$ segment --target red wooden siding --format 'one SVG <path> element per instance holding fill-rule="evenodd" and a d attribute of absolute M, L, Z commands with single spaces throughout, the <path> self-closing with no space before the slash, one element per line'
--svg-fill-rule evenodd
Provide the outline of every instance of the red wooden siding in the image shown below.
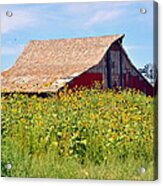
<path fill-rule="evenodd" d="M 133 88 L 137 90 L 139 90 L 143 92 L 148 95 L 153 96 L 154 92 L 153 92 L 154 90 L 152 86 L 143 79 L 141 79 L 137 76 L 133 76 L 130 74 L 124 74 L 124 86 L 129 88 Z"/>
<path fill-rule="evenodd" d="M 94 73 L 86 72 L 77 77 L 69 84 L 69 88 L 74 88 L 76 86 L 81 87 L 79 86 L 83 86 L 89 88 L 95 85 L 95 81 L 96 82 L 102 83 L 103 78 L 102 73 Z"/>
<path fill-rule="evenodd" d="M 137 90 L 139 90 L 143 92 L 147 95 L 153 96 L 153 87 L 143 79 L 139 79 L 141 78 L 138 76 L 133 76 L 129 73 L 125 74 L 123 74 L 124 82 L 124 88 L 133 88 Z M 103 74 L 101 73 L 94 73 L 86 72 L 73 79 L 73 81 L 69 84 L 69 88 L 75 88 L 76 86 L 79 87 L 83 86 L 89 88 L 93 87 L 95 85 L 95 81 L 96 82 L 102 83 L 103 81 Z"/>

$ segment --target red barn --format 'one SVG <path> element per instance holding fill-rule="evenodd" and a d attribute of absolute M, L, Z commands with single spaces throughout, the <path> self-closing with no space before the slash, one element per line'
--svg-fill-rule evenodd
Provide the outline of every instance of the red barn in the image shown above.
<path fill-rule="evenodd" d="M 103 88 L 115 88 L 119 86 L 123 88 L 129 87 L 137 89 L 152 97 L 154 90 L 152 86 L 141 74 L 132 63 L 122 45 L 122 41 L 125 35 L 112 35 L 110 36 L 106 36 L 82 38 L 63 39 L 53 40 L 43 40 L 31 41 L 27 46 L 12 68 L 2 73 L 2 92 L 11 92 L 34 93 L 39 93 L 56 92 L 66 84 L 69 84 L 70 88 L 77 86 L 81 86 L 92 87 L 96 81 L 101 82 Z"/>

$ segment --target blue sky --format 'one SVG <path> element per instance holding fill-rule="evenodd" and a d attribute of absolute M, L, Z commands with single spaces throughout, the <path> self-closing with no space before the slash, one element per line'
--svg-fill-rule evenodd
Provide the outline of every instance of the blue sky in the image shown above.
<path fill-rule="evenodd" d="M 67 3 L 43 4 L 5 5 L 1 6 L 1 20 L 2 56 L 1 71 L 5 70 L 9 68 L 14 64 L 26 45 L 31 40 L 38 40 L 62 38 L 82 37 L 106 35 L 117 34 L 125 34 L 123 44 L 127 51 L 130 59 L 138 67 L 144 66 L 144 64 L 153 62 L 153 1 L 135 2 L 127 1 L 125 2 L 113 2 Z M 13 17 L 6 17 L 6 11 L 13 11 Z M 145 15 L 140 13 L 140 8 L 144 8 L 148 11 Z"/>

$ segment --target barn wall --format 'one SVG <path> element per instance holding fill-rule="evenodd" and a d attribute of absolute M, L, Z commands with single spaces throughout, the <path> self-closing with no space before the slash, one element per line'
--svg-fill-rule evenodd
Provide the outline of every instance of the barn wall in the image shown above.
<path fill-rule="evenodd" d="M 120 45 L 119 43 L 114 43 L 116 44 L 113 44 L 108 52 L 104 57 L 99 64 L 93 67 L 84 73 L 77 77 L 73 79 L 69 85 L 70 88 L 78 87 L 83 86 L 90 88 L 90 87 L 94 86 L 95 82 L 98 82 L 102 84 L 102 88 L 108 88 L 109 84 L 108 75 L 109 72 L 111 80 L 110 82 L 111 86 L 109 87 L 114 88 L 118 87 L 116 86 L 121 86 L 124 88 L 133 88 L 141 91 L 149 95 L 153 96 L 153 91 L 154 89 L 145 79 L 131 63 L 125 51 Z M 107 64 L 109 60 L 109 71 L 107 69 Z"/>
<path fill-rule="evenodd" d="M 122 86 L 124 88 L 133 88 L 141 91 L 149 95 L 153 96 L 153 94 L 154 88 L 148 82 L 138 71 L 132 64 L 129 59 L 125 51 L 121 46 L 119 43 L 114 43 L 111 47 L 109 51 L 109 59 L 110 65 L 111 71 L 110 69 L 111 77 L 111 87 L 114 88 L 118 86 Z"/>
<path fill-rule="evenodd" d="M 69 88 L 75 88 L 76 86 L 79 87 L 83 86 L 89 88 L 93 87 L 95 85 L 95 81 L 96 82 L 102 83 L 103 76 L 102 73 L 97 73 L 99 72 L 95 73 L 86 72 L 81 75 L 77 77 L 69 84 Z"/>
<path fill-rule="evenodd" d="M 116 42 L 115 44 L 111 46 L 109 53 L 109 59 L 110 65 L 111 71 L 110 69 L 111 77 L 111 87 L 114 88 L 118 86 L 121 86 L 121 78 L 120 63 L 120 48 L 118 44 Z"/>
<path fill-rule="evenodd" d="M 103 80 L 105 79 L 106 81 L 105 75 L 107 72 L 105 68 L 105 62 L 103 59 L 98 65 L 93 67 L 84 73 L 77 77 L 73 79 L 73 80 L 69 85 L 70 88 L 73 88 L 77 86 L 79 87 L 83 86 L 89 88 L 94 86 L 95 84 L 95 82 L 97 82 L 103 85 L 103 86 L 107 83 Z"/>
<path fill-rule="evenodd" d="M 107 74 L 106 57 L 104 57 L 99 64 L 90 69 L 87 73 L 90 74 L 94 73 L 92 74 L 96 75 L 94 74 L 99 74 L 100 73 L 102 77 L 102 79 L 98 82 L 102 83 L 103 87 L 102 85 L 103 88 L 107 88 L 108 86 Z"/>
<path fill-rule="evenodd" d="M 123 76 L 124 88 L 128 87 L 129 88 L 134 88 L 143 92 L 147 94 L 148 95 L 154 96 L 153 95 L 154 88 L 149 84 L 151 83 L 148 83 L 145 79 L 131 63 L 128 58 L 124 50 L 122 50 L 122 54 L 123 68 Z"/>

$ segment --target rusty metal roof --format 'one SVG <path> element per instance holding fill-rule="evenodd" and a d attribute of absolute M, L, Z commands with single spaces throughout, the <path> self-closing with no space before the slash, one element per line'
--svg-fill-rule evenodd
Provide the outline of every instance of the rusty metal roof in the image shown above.
<path fill-rule="evenodd" d="M 38 40 L 30 41 L 28 45 L 25 48 L 23 52 L 17 60 L 14 66 L 8 70 L 2 72 L 2 91 L 9 92 L 56 92 L 60 88 L 64 86 L 68 82 L 69 82 L 75 77 L 79 75 L 87 70 L 92 67 L 98 64 L 101 60 L 110 46 L 115 42 L 120 39 L 124 37 L 124 35 L 112 35 L 108 36 L 93 37 L 83 38 L 62 39 L 50 40 Z"/>

